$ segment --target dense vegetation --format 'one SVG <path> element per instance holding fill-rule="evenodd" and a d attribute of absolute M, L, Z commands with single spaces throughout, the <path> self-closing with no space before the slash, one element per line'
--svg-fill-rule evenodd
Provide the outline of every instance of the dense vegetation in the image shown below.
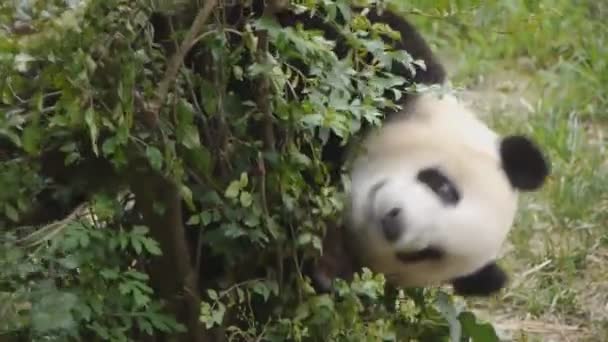
<path fill-rule="evenodd" d="M 322 235 L 340 217 L 342 185 L 330 181 L 328 167 L 319 161 L 320 149 L 330 129 L 346 140 L 357 131 L 357 122 L 377 122 L 379 110 L 393 104 L 382 95 L 403 86 L 385 67 L 392 58 L 404 60 L 403 54 L 379 43 L 379 34 L 392 34 L 386 26 L 374 26 L 350 12 L 347 1 L 300 1 L 297 7 L 334 20 L 335 14 L 352 15 L 351 24 L 341 28 L 353 33 L 351 45 L 378 56 L 378 64 L 367 64 L 358 53 L 340 61 L 317 32 L 278 29 L 270 19 L 275 2 L 269 1 L 268 17 L 249 21 L 241 30 L 231 27 L 238 1 L 161 1 L 144 0 L 16 1 L 0 2 L 0 244 L 0 337 L 28 340 L 163 340 L 171 336 L 184 341 L 242 340 L 251 341 L 316 340 L 436 340 L 472 336 L 475 341 L 497 341 L 492 325 L 484 324 L 441 289 L 399 291 L 384 285 L 383 277 L 365 271 L 351 283 L 340 282 L 334 295 L 316 295 L 301 271 L 302 264 L 320 254 Z M 425 33 L 444 51 L 460 56 L 456 80 L 470 84 L 470 75 L 495 73 L 498 58 L 508 62 L 525 57 L 539 92 L 528 97 L 533 104 L 527 117 L 503 114 L 522 108 L 503 107 L 496 125 L 532 131 L 551 151 L 556 174 L 545 192 L 529 200 L 515 233 L 516 257 L 507 256 L 517 271 L 553 258 L 552 272 L 533 282 L 539 299 L 512 294 L 501 301 L 540 317 L 547 311 L 569 309 L 574 296 L 566 290 L 564 277 L 576 278 L 589 262 L 584 256 L 608 249 L 608 236 L 596 231 L 606 221 L 606 170 L 596 144 L 590 143 L 579 124 L 583 119 L 597 127 L 606 117 L 606 31 L 600 19 L 606 8 L 589 1 L 506 1 L 499 5 L 481 5 L 476 1 L 392 1 L 405 13 L 415 17 Z M 528 247 L 533 235 L 547 231 L 587 242 L 561 250 L 562 239 L 542 237 L 552 248 L 542 250 Z M 573 316 L 587 318 L 577 308 Z"/>

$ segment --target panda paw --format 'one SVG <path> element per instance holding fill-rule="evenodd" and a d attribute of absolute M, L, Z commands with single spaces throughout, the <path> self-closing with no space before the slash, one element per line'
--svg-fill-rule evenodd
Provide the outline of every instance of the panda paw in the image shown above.
<path fill-rule="evenodd" d="M 469 275 L 452 280 L 452 283 L 455 293 L 462 296 L 480 296 L 487 297 L 501 290 L 506 285 L 508 278 L 506 274 L 495 262 L 491 262 L 477 271 Z"/>

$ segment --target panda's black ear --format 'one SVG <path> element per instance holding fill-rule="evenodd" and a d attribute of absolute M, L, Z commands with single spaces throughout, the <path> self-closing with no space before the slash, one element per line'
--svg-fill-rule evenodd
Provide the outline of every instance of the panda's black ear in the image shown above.
<path fill-rule="evenodd" d="M 456 294 L 469 297 L 474 296 L 480 296 L 484 297 L 492 295 L 502 289 L 507 284 L 508 277 L 504 271 L 495 262 L 491 262 L 486 265 L 472 274 L 454 279 L 451 281 Z"/>
<path fill-rule="evenodd" d="M 500 145 L 500 154 L 504 170 L 512 186 L 518 190 L 527 191 L 532 191 L 541 187 L 549 173 L 549 164 L 542 152 L 531 140 L 526 137 L 517 135 L 514 135 L 503 138 Z"/>

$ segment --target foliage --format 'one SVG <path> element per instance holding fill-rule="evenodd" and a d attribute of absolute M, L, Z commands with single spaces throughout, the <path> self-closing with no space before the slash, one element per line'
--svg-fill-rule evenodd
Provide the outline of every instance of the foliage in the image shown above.
<path fill-rule="evenodd" d="M 151 332 L 155 329 L 166 331 L 181 328 L 174 319 L 162 313 L 159 304 L 153 300 L 153 291 L 147 283 L 149 277 L 132 263 L 144 261 L 147 256 L 161 254 L 157 243 L 148 237 L 146 227 L 136 226 L 126 232 L 119 223 L 114 223 L 118 229 L 113 230 L 98 221 L 99 217 L 92 221 L 86 212 L 82 212 L 80 217 L 48 227 L 52 231 L 43 237 L 49 242 L 40 245 L 41 241 L 35 241 L 41 234 L 34 232 L 19 239 L 12 230 L 3 234 L 0 258 L 3 305 L 1 330 L 6 331 L 19 331 L 20 335 L 31 340 L 52 337 L 77 337 L 83 329 L 96 334 L 103 339 L 128 340 L 129 331 L 133 325 L 146 332 Z M 98 197 L 91 208 L 96 212 L 108 212 L 120 203 L 115 203 L 109 198 Z M 39 247 L 32 249 L 22 248 L 35 243 Z"/>

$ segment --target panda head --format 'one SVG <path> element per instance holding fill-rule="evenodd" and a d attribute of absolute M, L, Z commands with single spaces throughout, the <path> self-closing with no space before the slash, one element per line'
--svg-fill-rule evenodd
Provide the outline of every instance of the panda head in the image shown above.
<path fill-rule="evenodd" d="M 399 116 L 368 136 L 354 161 L 351 172 L 350 201 L 345 224 L 353 252 L 361 264 L 386 275 L 388 281 L 401 286 L 426 286 L 435 283 L 452 282 L 458 293 L 471 295 L 491 293 L 503 287 L 506 280 L 505 273 L 494 263 L 506 238 L 517 211 L 517 192 L 537 190 L 550 172 L 545 158 L 532 141 L 522 136 L 500 137 L 451 96 L 427 93 L 418 97 Z"/>

